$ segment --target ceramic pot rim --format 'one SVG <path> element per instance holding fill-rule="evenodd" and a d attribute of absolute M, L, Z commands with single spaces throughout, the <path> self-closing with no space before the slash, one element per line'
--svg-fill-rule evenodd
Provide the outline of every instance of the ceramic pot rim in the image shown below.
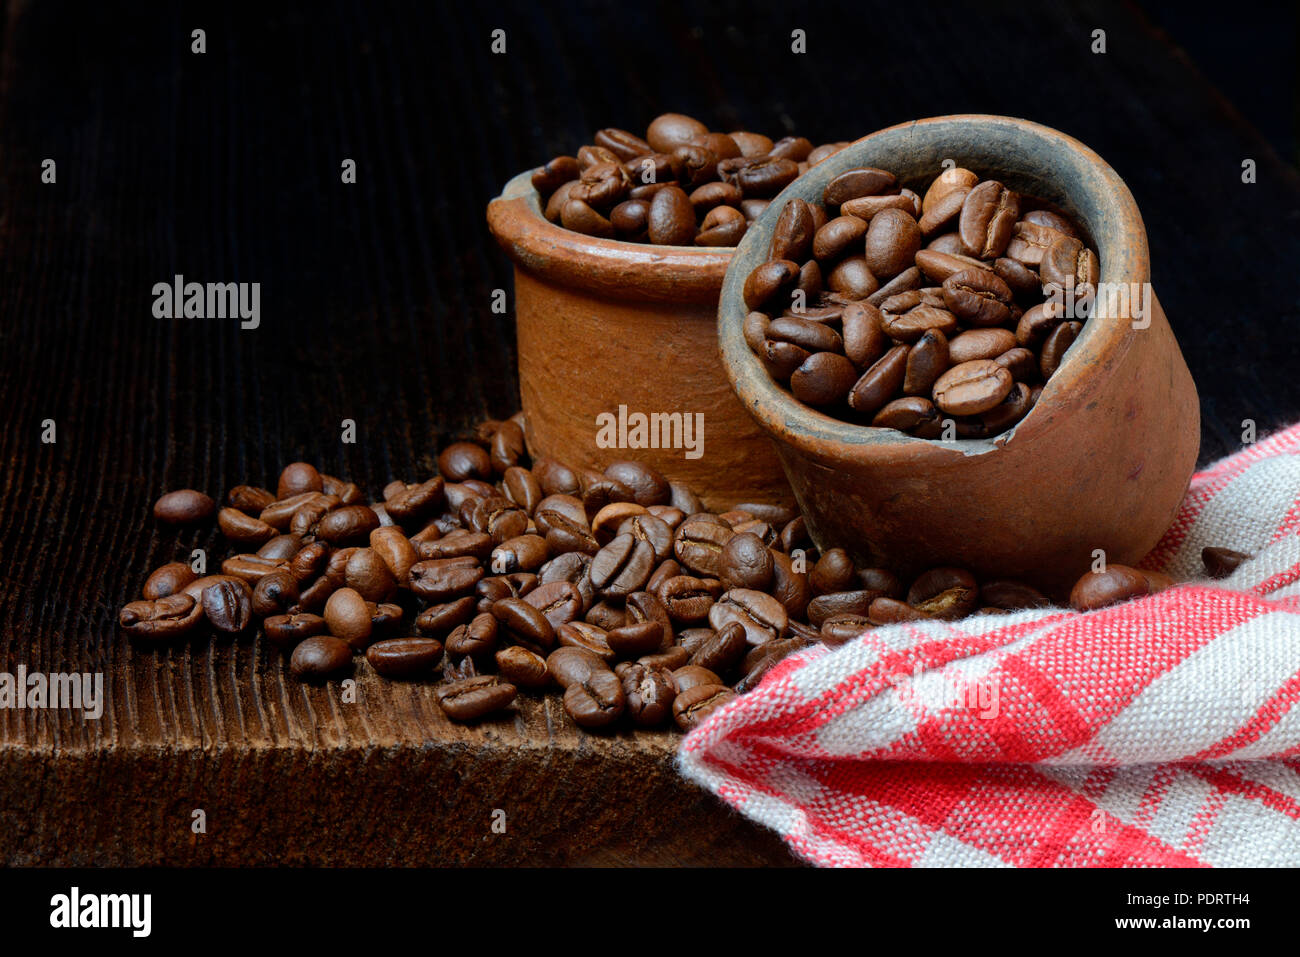
<path fill-rule="evenodd" d="M 959 464 L 966 456 L 989 453 L 1013 441 L 1028 443 L 1089 399 L 1089 385 L 1102 380 L 1133 346 L 1137 332 L 1126 315 L 1108 316 L 1102 301 L 1033 409 L 1014 428 L 991 439 L 961 439 L 944 443 L 910 437 L 893 430 L 858 425 L 833 418 L 798 402 L 771 378 L 743 339 L 742 326 L 747 311 L 741 294 L 747 273 L 765 260 L 775 222 L 785 202 L 794 198 L 819 201 L 827 182 L 845 170 L 866 165 L 896 170 L 918 167 L 937 170 L 948 156 L 988 177 L 995 171 L 1015 190 L 1032 183 L 1039 198 L 1057 203 L 1083 224 L 1098 246 L 1101 283 L 1149 283 L 1150 271 L 1145 230 L 1135 200 L 1119 175 L 1093 150 L 1064 133 L 1027 120 L 994 115 L 962 114 L 911 121 L 867 135 L 817 165 L 787 187 L 748 229 L 727 272 L 720 302 L 718 335 L 724 367 L 744 407 L 776 441 L 826 465 L 910 461 L 928 468 Z"/>
<path fill-rule="evenodd" d="M 493 235 L 518 266 L 551 282 L 616 299 L 709 303 L 715 302 L 736 247 L 664 246 L 590 237 L 546 220 L 529 170 L 516 175 L 488 205 L 487 218 Z"/>

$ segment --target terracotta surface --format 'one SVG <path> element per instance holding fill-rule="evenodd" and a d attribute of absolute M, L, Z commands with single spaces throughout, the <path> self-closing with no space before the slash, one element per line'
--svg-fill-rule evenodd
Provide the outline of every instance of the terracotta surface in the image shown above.
<path fill-rule="evenodd" d="M 687 483 L 712 508 L 750 501 L 791 503 L 793 498 L 772 443 L 740 406 L 719 361 L 716 327 L 717 299 L 732 250 L 653 246 L 590 238 L 550 223 L 542 217 L 537 195 L 526 172 L 512 180 L 488 208 L 488 221 L 495 238 L 515 262 L 515 304 L 521 400 L 529 422 L 528 443 L 533 456 L 552 456 L 572 465 L 599 468 L 619 459 L 636 458 L 652 464 L 671 479 Z M 597 415 L 618 412 L 621 404 L 629 414 L 676 413 L 703 414 L 704 438 L 700 457 L 688 458 L 682 448 L 601 448 L 597 442 Z"/>
<path fill-rule="evenodd" d="M 1032 410 L 1013 430 L 992 440 L 928 441 L 836 420 L 801 405 L 770 378 L 742 340 L 744 278 L 763 260 L 783 199 L 819 199 L 827 181 L 847 169 L 868 164 L 892 170 L 911 186 L 935 176 L 945 158 L 1061 206 L 1083 224 L 1097 242 L 1103 283 L 1147 283 L 1151 277 L 1145 229 L 1133 198 L 1119 176 L 1092 150 L 1057 131 L 1014 118 L 968 115 L 921 120 L 871 134 L 815 168 L 785 190 L 745 236 L 724 285 L 718 325 L 724 363 L 743 402 L 765 429 L 779 440 L 783 463 L 819 547 L 843 546 L 861 560 L 911 573 L 938 564 L 960 564 L 987 576 L 1016 576 L 1058 594 L 1091 564 L 1094 549 L 1104 549 L 1110 562 L 1133 563 L 1141 559 L 1169 525 L 1195 465 L 1200 434 L 1197 392 L 1163 312 L 1155 302 L 1149 329 L 1134 330 L 1128 317 L 1095 314 Z"/>

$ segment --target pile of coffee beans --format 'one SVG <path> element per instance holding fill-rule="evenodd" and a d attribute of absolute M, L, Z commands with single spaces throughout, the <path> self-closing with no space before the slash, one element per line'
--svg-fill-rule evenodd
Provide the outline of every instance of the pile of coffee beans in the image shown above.
<path fill-rule="evenodd" d="M 714 709 L 754 686 L 782 657 L 818 642 L 838 646 L 876 625 L 1047 606 L 1048 598 L 1019 581 L 982 581 L 961 568 L 934 568 L 907 583 L 885 568 L 858 568 L 841 548 L 818 554 L 800 517 L 786 507 L 742 503 L 722 513 L 707 512 L 693 491 L 634 461 L 617 462 L 600 472 L 527 457 L 521 416 L 484 423 L 470 439 L 448 445 L 438 457 L 439 475 L 418 483 L 392 482 L 371 502 L 360 488 L 300 462 L 285 467 L 273 489 L 241 484 L 228 491 L 216 522 L 237 551 L 222 562 L 220 574 L 199 576 L 184 562 L 167 563 L 148 576 L 139 599 L 122 608 L 118 622 L 129 636 L 158 642 L 208 630 L 229 634 L 261 633 L 288 657 L 291 675 L 311 682 L 349 673 L 358 654 L 383 678 L 438 681 L 437 698 L 449 719 L 466 722 L 503 711 L 520 693 L 561 689 L 565 710 L 579 726 L 694 727 Z M 1115 565 L 1079 580 L 1071 600 L 1082 611 L 1150 593 L 1173 584 L 1166 576 Z M 200 491 L 182 490 L 162 496 L 154 512 L 173 525 L 209 521 L 216 504 Z M 1225 575 L 1247 556 L 1223 549 L 1206 549 L 1210 572 Z"/>
<path fill-rule="evenodd" d="M 1099 261 L 1077 225 L 1062 213 L 962 167 L 947 169 L 930 183 L 923 196 L 903 187 L 887 170 L 865 167 L 842 172 L 827 185 L 820 204 L 790 199 L 781 210 L 766 261 L 751 272 L 744 285 L 746 341 L 769 373 L 801 402 L 849 422 L 896 429 L 921 438 L 981 438 L 999 434 L 1024 418 L 1084 327 L 1069 315 L 1086 313 L 1098 281 Z"/>
<path fill-rule="evenodd" d="M 682 114 L 669 113 L 652 120 L 643 138 L 620 128 L 601 129 L 575 156 L 559 155 L 532 173 L 532 185 L 539 191 L 547 220 L 591 236 L 662 245 L 736 246 L 752 220 L 762 213 L 773 196 L 809 168 L 848 144 L 833 143 L 815 147 L 807 138 L 788 136 L 776 141 L 764 135 L 747 131 L 711 132 L 703 122 Z"/>

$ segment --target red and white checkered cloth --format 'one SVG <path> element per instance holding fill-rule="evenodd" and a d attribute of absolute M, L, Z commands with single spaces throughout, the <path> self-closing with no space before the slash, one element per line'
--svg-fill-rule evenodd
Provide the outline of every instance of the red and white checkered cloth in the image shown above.
<path fill-rule="evenodd" d="M 880 627 L 835 650 L 817 646 L 781 662 L 755 690 L 722 709 L 683 740 L 679 754 L 681 771 L 748 816 L 778 831 L 798 855 L 823 866 L 1300 866 L 1300 431 L 1297 424 L 1199 472 L 1173 525 L 1144 564 L 1187 582 L 1153 596 L 1089 613 L 1047 609 Z M 1204 545 L 1220 545 L 1256 555 L 1221 582 L 1206 580 L 1199 553 Z"/>

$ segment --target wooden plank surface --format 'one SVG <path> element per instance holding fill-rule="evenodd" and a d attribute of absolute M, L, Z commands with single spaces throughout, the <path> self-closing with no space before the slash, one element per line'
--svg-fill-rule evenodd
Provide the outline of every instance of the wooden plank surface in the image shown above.
<path fill-rule="evenodd" d="M 847 139 L 911 117 L 970 111 L 1011 113 L 1055 125 L 1095 147 L 1130 184 L 1149 227 L 1155 284 L 1202 392 L 1203 461 L 1237 447 L 1243 417 L 1265 430 L 1299 416 L 1300 179 L 1134 8 L 1113 2 L 1059 8 L 992 3 L 966 13 L 908 10 L 909 27 L 864 50 L 861 29 L 897 11 L 855 2 L 764 14 L 747 3 L 566 6 L 543 13 L 533 4 L 292 4 L 270 8 L 4 3 L 0 11 L 0 409 L 0 670 L 102 671 L 109 701 L 98 722 L 67 712 L 0 711 L 0 861 L 19 863 L 792 863 L 782 844 L 675 777 L 672 734 L 593 736 L 574 732 L 553 700 L 527 702 L 508 720 L 468 730 L 446 724 L 426 687 L 379 682 L 361 665 L 359 702 L 288 681 L 279 658 L 261 640 L 199 641 L 141 654 L 115 634 L 115 610 L 137 594 L 148 568 L 217 544 L 216 532 L 167 532 L 149 520 L 149 505 L 163 489 L 189 485 L 218 494 L 239 481 L 272 482 L 282 463 L 303 457 L 376 493 L 390 479 L 431 475 L 437 444 L 485 415 L 509 415 L 517 401 L 512 318 L 489 311 L 491 290 L 510 287 L 508 263 L 486 234 L 483 206 L 513 173 L 576 146 L 605 124 L 640 127 L 659 110 L 684 109 L 722 127 Z M 262 282 L 263 325 L 153 319 L 151 287 L 179 273 L 200 281 Z M 952 52 L 974 24 L 1012 51 L 999 68 Z M 809 55 L 788 52 L 793 27 L 808 29 Z M 508 54 L 489 54 L 489 32 L 507 29 Z M 207 54 L 189 53 L 192 28 L 207 29 Z M 1108 53 L 1089 52 L 1094 27 L 1108 29 Z M 340 184 L 342 159 L 357 160 L 359 183 Z M 191 834 L 189 813 L 208 811 L 208 835 Z M 57 160 L 57 184 L 39 184 L 43 158 Z M 1242 158 L 1258 161 L 1258 183 L 1240 183 Z M 492 809 L 506 809 L 506 836 L 488 831 Z M 339 443 L 342 419 L 356 420 L 358 444 Z M 58 442 L 39 442 L 43 420 L 55 420 Z"/>

